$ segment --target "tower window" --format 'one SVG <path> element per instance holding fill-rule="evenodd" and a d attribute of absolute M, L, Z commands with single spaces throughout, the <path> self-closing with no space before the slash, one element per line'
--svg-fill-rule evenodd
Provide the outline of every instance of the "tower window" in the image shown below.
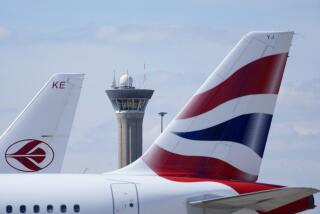
<path fill-rule="evenodd" d="M 33 212 L 35 213 L 39 213 L 40 212 L 40 208 L 39 205 L 34 205 L 33 208 Z"/>
<path fill-rule="evenodd" d="M 53 211 L 53 205 L 47 205 L 47 211 L 48 213 L 52 213 Z"/>
<path fill-rule="evenodd" d="M 63 204 L 63 205 L 60 206 L 60 212 L 62 213 L 66 213 L 67 209 L 67 206 Z"/>
<path fill-rule="evenodd" d="M 80 205 L 76 204 L 75 206 L 74 204 L 74 212 L 79 213 L 80 211 Z"/>
<path fill-rule="evenodd" d="M 26 213 L 26 206 L 25 205 L 21 205 L 20 208 L 20 213 Z"/>
<path fill-rule="evenodd" d="M 13 209 L 11 205 L 7 205 L 6 208 L 6 213 L 12 213 Z"/>

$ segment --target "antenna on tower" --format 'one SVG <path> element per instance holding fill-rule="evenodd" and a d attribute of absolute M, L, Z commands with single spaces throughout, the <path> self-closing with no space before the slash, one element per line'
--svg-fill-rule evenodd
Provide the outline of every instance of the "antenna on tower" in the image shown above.
<path fill-rule="evenodd" d="M 129 73 L 127 68 L 126 72 L 127 78 L 127 82 L 126 83 L 128 88 L 130 86 L 129 81 Z"/>
<path fill-rule="evenodd" d="M 146 77 L 147 79 L 146 74 L 146 65 L 144 62 L 144 66 L 143 70 L 144 68 L 143 81 L 143 88 L 146 88 Z"/>
<path fill-rule="evenodd" d="M 116 72 L 114 69 L 113 73 L 114 71 L 113 79 L 111 87 L 115 89 L 116 87 L 117 89 L 116 76 Z"/>

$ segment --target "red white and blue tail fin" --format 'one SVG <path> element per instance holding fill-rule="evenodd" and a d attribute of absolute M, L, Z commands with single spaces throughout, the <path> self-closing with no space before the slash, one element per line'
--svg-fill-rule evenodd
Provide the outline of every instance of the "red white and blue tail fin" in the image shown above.
<path fill-rule="evenodd" d="M 256 181 L 258 175 L 276 102 L 293 35 L 293 32 L 253 32 L 244 36 L 240 41 L 225 58 L 222 62 L 193 96 L 167 128 L 137 163 L 133 165 L 145 164 L 157 174 L 163 176 L 183 176 L 216 179 L 228 179 L 246 181 Z"/>
<path fill-rule="evenodd" d="M 63 162 L 68 141 L 80 93 L 84 76 L 83 74 L 57 74 L 52 76 L 45 85 L 32 100 L 17 118 L 0 137 L 0 173 L 34 172 L 45 173 L 52 173 L 60 172 Z"/>

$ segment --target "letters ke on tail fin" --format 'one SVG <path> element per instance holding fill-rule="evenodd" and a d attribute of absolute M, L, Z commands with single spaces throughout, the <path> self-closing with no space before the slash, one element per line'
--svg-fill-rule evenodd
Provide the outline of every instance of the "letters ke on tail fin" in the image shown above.
<path fill-rule="evenodd" d="M 184 107 L 181 111 L 162 134 L 137 163 L 132 165 L 145 164 L 160 176 L 173 176 L 194 177 L 214 179 L 228 179 L 244 181 L 256 181 L 259 171 L 274 110 L 275 105 L 294 32 L 252 32 L 243 37 Z"/>
<path fill-rule="evenodd" d="M 49 173 L 60 172 L 62 165 L 69 136 L 73 121 L 74 116 L 80 93 L 84 76 L 83 74 L 57 74 L 52 76 L 42 89 L 38 93 L 16 119 L 2 135 L 0 138 L 0 173 L 34 172 Z"/>

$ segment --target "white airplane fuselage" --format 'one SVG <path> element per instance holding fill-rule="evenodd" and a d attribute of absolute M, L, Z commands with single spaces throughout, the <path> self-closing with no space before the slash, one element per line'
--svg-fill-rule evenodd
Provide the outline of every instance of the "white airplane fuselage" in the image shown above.
<path fill-rule="evenodd" d="M 214 182 L 197 182 L 187 183 L 171 181 L 157 176 L 123 176 L 109 174 L 95 175 L 50 174 L 48 175 L 0 175 L 0 181 L 1 198 L 0 213 L 6 213 L 6 206 L 10 205 L 13 209 L 13 213 L 20 213 L 20 206 L 26 206 L 26 213 L 33 213 L 33 207 L 37 204 L 40 208 L 40 213 L 47 213 L 47 205 L 53 205 L 53 213 L 60 213 L 60 209 L 61 205 L 66 205 L 67 209 L 67 213 L 74 213 L 73 206 L 80 205 L 80 213 L 102 214 L 105 213 L 130 214 L 161 214 L 188 213 L 188 200 L 203 199 L 203 194 L 220 197 L 237 195 L 236 191 L 225 185 Z"/>

